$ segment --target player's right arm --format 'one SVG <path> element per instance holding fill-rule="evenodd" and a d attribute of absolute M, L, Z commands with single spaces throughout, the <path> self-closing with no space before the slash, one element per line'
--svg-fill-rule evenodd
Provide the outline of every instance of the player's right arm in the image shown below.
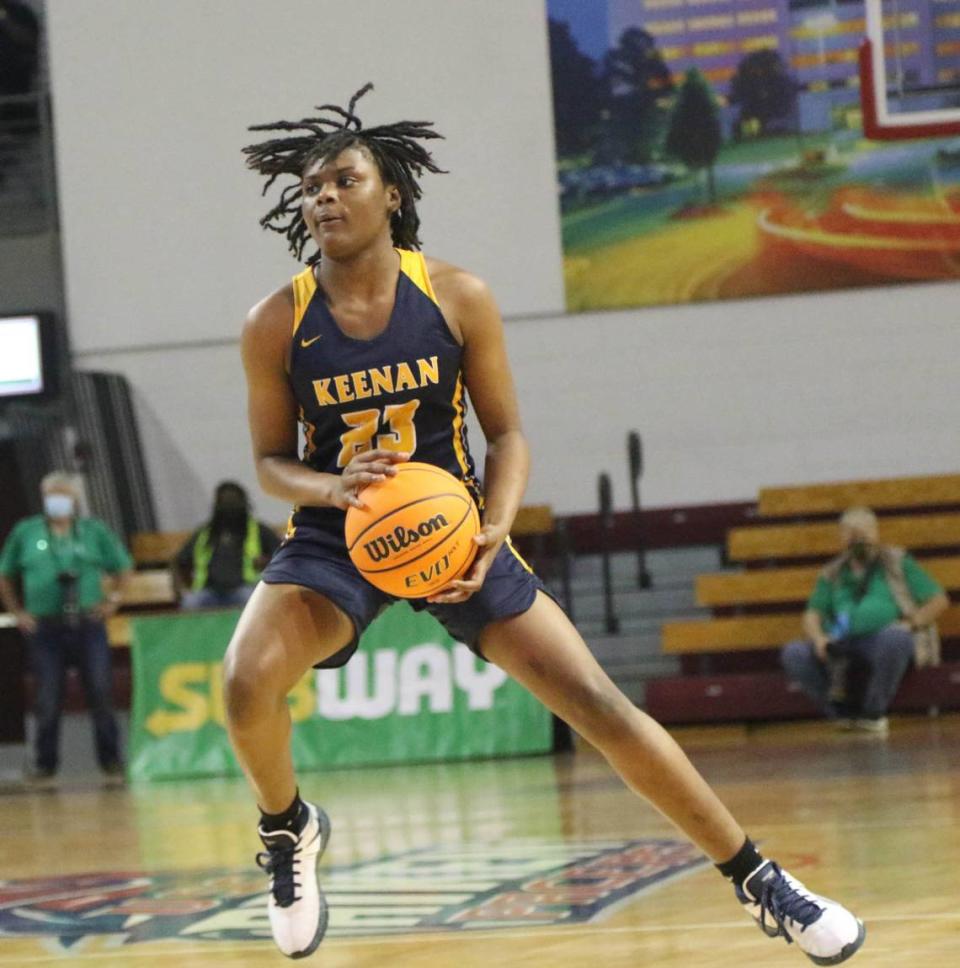
<path fill-rule="evenodd" d="M 272 294 L 251 310 L 244 325 L 241 344 L 248 394 L 248 418 L 258 481 L 265 492 L 282 500 L 301 506 L 364 507 L 357 494 L 362 487 L 396 473 L 393 462 L 410 456 L 378 450 L 370 450 L 355 456 L 340 475 L 317 472 L 300 462 L 298 454 L 298 406 L 288 374 L 293 310 L 292 288 L 288 286 Z"/>

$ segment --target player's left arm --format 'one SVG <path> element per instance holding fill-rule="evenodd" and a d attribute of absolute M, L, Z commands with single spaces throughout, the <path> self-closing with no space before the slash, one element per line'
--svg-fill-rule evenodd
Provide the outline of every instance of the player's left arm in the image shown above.
<path fill-rule="evenodd" d="M 464 380 L 487 443 L 484 478 L 484 506 L 481 531 L 474 539 L 478 546 L 477 556 L 468 572 L 430 598 L 433 602 L 452 603 L 464 601 L 481 587 L 491 564 L 508 535 L 526 487 L 529 467 L 529 448 L 522 430 L 517 399 L 506 350 L 502 318 L 490 290 L 481 279 L 460 270 L 453 270 L 443 288 L 443 307 L 463 345 L 462 367 Z"/>

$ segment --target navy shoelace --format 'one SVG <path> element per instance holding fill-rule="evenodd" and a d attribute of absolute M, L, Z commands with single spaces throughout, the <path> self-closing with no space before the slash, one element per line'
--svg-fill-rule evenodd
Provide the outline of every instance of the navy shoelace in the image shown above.
<path fill-rule="evenodd" d="M 294 862 L 295 856 L 299 851 L 299 845 L 293 843 L 288 847 L 281 846 L 271 847 L 266 851 L 260 852 L 256 855 L 256 864 L 272 877 L 272 893 L 277 905 L 282 908 L 288 907 L 298 900 L 296 889 L 300 886 L 295 880 Z"/>
<path fill-rule="evenodd" d="M 761 908 L 761 926 L 766 927 L 766 918 L 768 911 L 773 919 L 779 932 L 789 944 L 793 940 L 783 923 L 786 918 L 802 925 L 801 932 L 818 919 L 823 909 L 813 901 L 803 895 L 791 886 L 778 867 L 774 866 L 777 876 L 764 885 L 759 901 Z"/>

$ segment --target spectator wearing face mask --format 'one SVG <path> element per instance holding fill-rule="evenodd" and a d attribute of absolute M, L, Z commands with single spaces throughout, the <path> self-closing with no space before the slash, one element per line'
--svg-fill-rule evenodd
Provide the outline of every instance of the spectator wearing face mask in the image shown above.
<path fill-rule="evenodd" d="M 887 711 L 912 660 L 919 666 L 939 664 L 939 643 L 935 622 L 950 602 L 938 583 L 903 549 L 879 544 L 877 518 L 869 508 L 850 508 L 839 520 L 843 552 L 823 569 L 802 618 L 807 639 L 786 644 L 781 656 L 786 675 L 817 703 L 826 716 L 842 727 L 884 734 L 888 731 Z M 860 690 L 851 688 L 857 681 L 863 684 Z"/>
<path fill-rule="evenodd" d="M 120 539 L 99 519 L 79 516 L 77 491 L 69 475 L 57 472 L 46 475 L 41 484 L 43 513 L 17 522 L 0 551 L 0 599 L 28 641 L 35 686 L 35 760 L 31 774 L 34 779 L 54 778 L 59 764 L 59 735 L 66 669 L 73 664 L 78 668 L 93 720 L 96 749 L 99 765 L 106 775 L 123 775 L 118 726 L 111 705 L 112 672 L 110 654 L 105 623 L 121 603 L 123 585 L 133 562 Z"/>
<path fill-rule="evenodd" d="M 173 565 L 174 579 L 181 597 L 181 606 L 187 609 L 242 606 L 251 595 L 261 572 L 280 542 L 273 530 L 255 519 L 251 513 L 247 493 L 240 484 L 225 480 L 217 486 L 211 519 L 195 532 L 176 555 Z"/>

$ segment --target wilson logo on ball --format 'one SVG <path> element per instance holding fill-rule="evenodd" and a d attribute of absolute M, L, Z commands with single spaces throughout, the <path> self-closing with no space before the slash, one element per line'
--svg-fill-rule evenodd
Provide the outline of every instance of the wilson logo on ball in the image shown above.
<path fill-rule="evenodd" d="M 360 492 L 365 508 L 348 507 L 345 522 L 345 539 L 351 561 L 364 578 L 383 591 L 396 597 L 417 598 L 428 596 L 464 574 L 474 559 L 478 547 L 473 540 L 480 527 L 479 511 L 472 495 L 462 481 L 441 468 L 417 462 L 406 462 L 396 465 L 396 475 L 382 482 L 367 486 Z"/>
<path fill-rule="evenodd" d="M 391 555 L 398 554 L 420 541 L 449 526 L 446 518 L 440 513 L 416 525 L 416 530 L 397 525 L 393 532 L 378 537 L 372 541 L 364 543 L 364 549 L 369 556 L 371 561 L 375 563 L 389 559 Z"/>

